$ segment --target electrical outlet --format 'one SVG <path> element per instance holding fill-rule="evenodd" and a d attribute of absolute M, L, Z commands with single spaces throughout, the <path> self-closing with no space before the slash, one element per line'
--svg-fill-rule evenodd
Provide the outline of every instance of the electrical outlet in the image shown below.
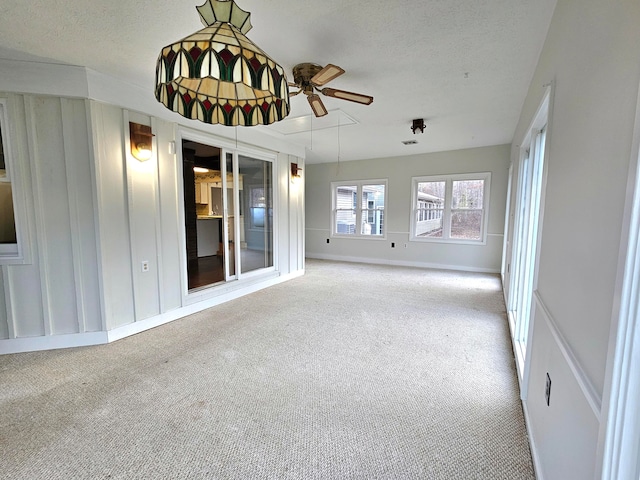
<path fill-rule="evenodd" d="M 327 245 L 328 244 L 330 243 L 330 239 L 327 238 L 326 241 Z"/>
<path fill-rule="evenodd" d="M 406 242 L 404 245 L 404 248 L 407 248 L 408 244 Z"/>
<path fill-rule="evenodd" d="M 551 383 L 551 380 L 548 372 L 547 371 L 546 378 L 545 397 L 547 406 L 551 405 L 550 404 Z"/>
<path fill-rule="evenodd" d="M 395 242 L 392 242 L 391 244 L 391 248 L 395 248 Z"/>
<path fill-rule="evenodd" d="M 145 261 L 147 260 L 141 262 L 141 270 L 144 274 L 145 273 L 149 271 L 149 261 Z"/>

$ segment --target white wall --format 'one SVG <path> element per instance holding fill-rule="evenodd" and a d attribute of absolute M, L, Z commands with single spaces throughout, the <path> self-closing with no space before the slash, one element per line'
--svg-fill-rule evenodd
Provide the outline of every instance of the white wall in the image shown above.
<path fill-rule="evenodd" d="M 67 69 L 0 61 L 0 91 L 8 101 L 11 144 L 25 182 L 16 188 L 27 237 L 28 257 L 24 264 L 0 265 L 0 353 L 103 343 L 130 335 L 304 273 L 303 188 L 289 183 L 289 162 L 304 162 L 280 140 L 257 132 L 236 132 L 185 120 L 191 128 L 215 142 L 236 146 L 241 150 L 264 152 L 274 158 L 276 215 L 276 266 L 272 270 L 189 295 L 186 287 L 184 229 L 181 219 L 182 199 L 181 165 L 172 145 L 180 143 L 179 128 L 171 112 L 158 114 L 157 105 L 145 103 L 138 95 L 134 103 L 156 114 L 146 114 L 103 101 L 59 96 L 69 92 L 55 82 L 71 81 L 80 86 L 76 95 L 108 99 L 112 96 L 113 82 L 106 82 L 98 74 L 74 67 Z M 134 160 L 128 149 L 128 120 L 152 126 L 154 135 L 154 157 L 145 163 Z M 20 69 L 24 75 L 38 73 L 38 79 L 20 83 Z M 120 84 L 120 92 L 136 92 L 136 88 Z M 149 272 L 142 272 L 142 261 L 149 261 Z"/>
<path fill-rule="evenodd" d="M 100 309 L 93 194 L 93 179 L 87 122 L 87 106 L 84 100 L 15 95 L 8 97 L 13 159 L 18 163 L 26 181 L 16 187 L 20 201 L 28 204 L 22 223 L 31 234 L 24 239 L 30 252 L 30 261 L 23 265 L 2 265 L 3 281 L 3 302 L 6 308 L 0 310 L 0 318 L 2 338 L 15 338 L 39 336 L 78 334 L 100 331 L 103 327 Z"/>
<path fill-rule="evenodd" d="M 640 80 L 640 3 L 634 0 L 604 3 L 596 0 L 559 0 L 515 133 L 511 157 L 515 165 L 518 160 L 518 145 L 525 135 L 548 84 L 552 84 L 551 112 L 547 141 L 548 153 L 543 218 L 541 229 L 538 279 L 534 298 L 532 335 L 529 340 L 530 356 L 530 376 L 525 381 L 528 395 L 524 403 L 536 456 L 539 479 L 598 478 L 599 433 L 603 426 L 602 408 L 613 311 L 616 305 L 615 285 L 621 274 L 618 267 L 636 102 Z M 544 390 L 547 371 L 552 379 L 551 404 L 546 406 Z"/>
<path fill-rule="evenodd" d="M 509 145 L 504 145 L 429 154 L 348 162 L 307 165 L 304 174 L 306 193 L 306 241 L 308 257 L 390 264 L 456 269 L 474 271 L 499 272 L 500 268 L 509 163 Z M 486 245 L 410 242 L 411 194 L 411 177 L 420 176 L 479 172 L 491 172 L 491 185 L 487 241 Z M 372 239 L 332 238 L 326 244 L 331 232 L 331 182 L 343 180 L 362 180 L 367 179 L 388 179 L 388 200 L 385 220 L 387 231 L 386 240 Z M 392 241 L 396 246 L 391 249 Z"/>

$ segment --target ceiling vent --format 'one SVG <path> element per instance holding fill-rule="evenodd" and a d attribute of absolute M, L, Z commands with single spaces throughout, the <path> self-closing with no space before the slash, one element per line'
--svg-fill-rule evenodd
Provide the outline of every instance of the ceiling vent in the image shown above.
<path fill-rule="evenodd" d="M 403 141 L 401 142 L 405 145 L 414 145 L 418 143 L 416 140 L 405 140 L 407 141 Z"/>

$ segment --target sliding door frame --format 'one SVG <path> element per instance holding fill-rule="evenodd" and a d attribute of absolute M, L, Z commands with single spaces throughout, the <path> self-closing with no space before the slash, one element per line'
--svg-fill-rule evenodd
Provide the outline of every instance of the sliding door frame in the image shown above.
<path fill-rule="evenodd" d="M 537 287 L 539 262 L 544 210 L 544 196 L 548 163 L 548 150 L 552 102 L 552 83 L 546 87 L 539 107 L 521 142 L 517 165 L 512 170 L 512 174 L 517 176 L 517 184 L 515 198 L 515 216 L 510 239 L 505 236 L 505 242 L 509 242 L 511 251 L 505 258 L 510 258 L 510 271 L 508 281 L 508 292 L 506 303 L 520 387 L 521 399 L 526 401 L 531 349 L 529 343 L 534 328 L 533 297 Z"/>
<path fill-rule="evenodd" d="M 176 201 L 178 205 L 178 221 L 176 228 L 179 233 L 182 304 L 184 306 L 199 302 L 208 298 L 217 296 L 229 290 L 231 284 L 236 282 L 242 283 L 243 279 L 258 277 L 265 275 L 271 275 L 278 270 L 278 233 L 275 227 L 278 223 L 278 210 L 273 208 L 273 266 L 242 274 L 240 270 L 240 241 L 234 241 L 234 249 L 235 275 L 230 275 L 227 261 L 225 261 L 225 282 L 216 284 L 189 291 L 188 282 L 185 222 L 183 161 L 182 152 L 182 145 L 184 141 L 191 141 L 220 148 L 221 154 L 221 168 L 223 189 L 227 187 L 226 172 L 226 165 L 227 153 L 231 153 L 233 157 L 233 190 L 235 197 L 234 202 L 234 238 L 239 240 L 240 236 L 239 213 L 240 206 L 239 195 L 239 155 L 272 163 L 271 175 L 273 206 L 278 205 L 277 163 L 278 157 L 276 152 L 249 147 L 245 145 L 199 131 L 180 126 L 176 133 L 176 144 L 171 147 L 175 150 L 176 159 L 175 163 L 176 183 Z M 228 233 L 226 226 L 229 219 L 229 214 L 225 205 L 223 220 L 225 258 L 229 259 L 229 250 L 227 238 Z"/>

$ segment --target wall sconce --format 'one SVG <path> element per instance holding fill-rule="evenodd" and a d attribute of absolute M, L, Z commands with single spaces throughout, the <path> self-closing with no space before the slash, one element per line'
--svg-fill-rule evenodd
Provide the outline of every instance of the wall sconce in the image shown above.
<path fill-rule="evenodd" d="M 145 161 L 150 159 L 152 155 L 152 137 L 154 136 L 151 132 L 151 127 L 131 122 L 129 123 L 130 129 L 130 143 L 131 153 L 138 161 Z"/>
<path fill-rule="evenodd" d="M 291 163 L 291 181 L 294 185 L 295 184 L 299 183 L 301 180 L 301 176 L 300 172 L 302 171 L 302 168 L 298 167 L 298 163 Z"/>

